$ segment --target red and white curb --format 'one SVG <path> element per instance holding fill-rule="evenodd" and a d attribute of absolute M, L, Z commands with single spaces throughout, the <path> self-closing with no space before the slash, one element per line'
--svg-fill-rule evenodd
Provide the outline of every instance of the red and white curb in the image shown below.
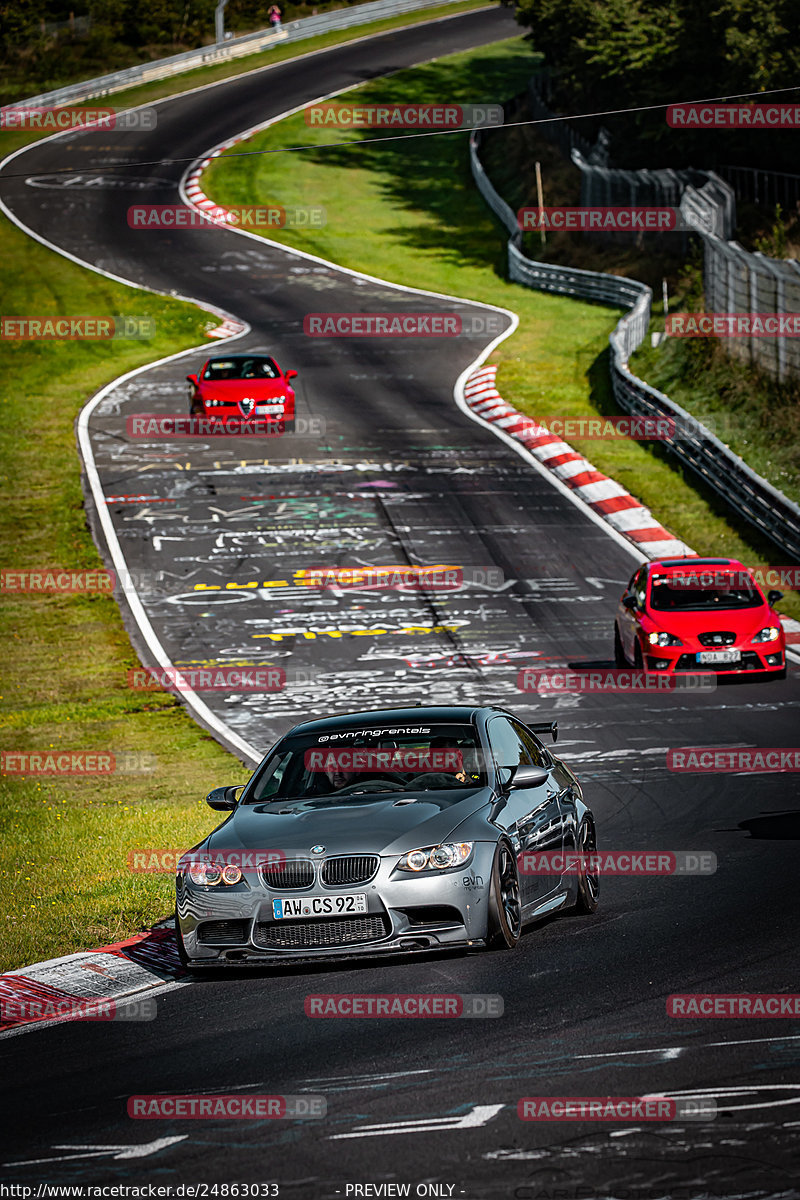
<path fill-rule="evenodd" d="M 486 366 L 472 373 L 464 388 L 467 406 L 478 416 L 489 424 L 494 424 L 518 441 L 594 512 L 650 559 L 677 556 L 694 555 L 694 551 L 664 528 L 641 503 L 616 482 L 597 470 L 591 463 L 543 425 L 519 412 L 500 397 L 495 384 L 497 366 Z"/>
<path fill-rule="evenodd" d="M 171 921 L 168 926 L 156 928 L 93 951 L 81 952 L 50 960 L 0 975 L 0 1037 L 33 1025 L 41 1026 L 69 1020 L 85 1019 L 82 1013 L 91 1011 L 91 1006 L 148 996 L 172 984 L 185 974 L 178 957 Z"/>
<path fill-rule="evenodd" d="M 199 178 L 205 168 L 209 166 L 212 158 L 218 156 L 221 150 L 213 152 L 211 156 L 204 159 L 194 167 L 186 180 L 186 195 L 192 205 L 222 227 L 231 228 L 231 223 L 227 220 L 230 210 L 210 200 L 199 185 Z M 225 338 L 234 336 L 244 331 L 244 324 L 227 317 L 220 325 L 208 331 L 206 336 L 212 338 Z M 243 136 L 238 136 L 225 145 L 225 148 L 244 140 Z"/>

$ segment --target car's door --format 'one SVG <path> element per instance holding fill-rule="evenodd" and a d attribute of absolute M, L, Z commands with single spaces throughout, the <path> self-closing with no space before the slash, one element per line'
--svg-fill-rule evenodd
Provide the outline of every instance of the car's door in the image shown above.
<path fill-rule="evenodd" d="M 497 824 L 507 832 L 516 853 L 520 870 L 520 889 L 523 906 L 538 903 L 556 890 L 560 883 L 560 877 L 527 870 L 523 856 L 544 852 L 560 852 L 562 848 L 561 816 L 557 798 L 557 789 L 550 778 L 538 787 L 512 788 L 507 794 L 506 803 L 496 817 Z M 524 726 L 504 716 L 490 718 L 487 728 L 490 747 L 497 767 L 505 779 L 520 765 L 548 767 L 547 762 L 536 758 L 530 747 Z"/>
<path fill-rule="evenodd" d="M 645 605 L 647 582 L 647 564 L 644 564 L 633 576 L 621 601 L 618 614 L 618 621 L 621 639 L 625 655 L 629 662 L 634 664 L 639 631 L 639 624 Z M 633 603 L 629 608 L 626 604 L 626 600 Z"/>

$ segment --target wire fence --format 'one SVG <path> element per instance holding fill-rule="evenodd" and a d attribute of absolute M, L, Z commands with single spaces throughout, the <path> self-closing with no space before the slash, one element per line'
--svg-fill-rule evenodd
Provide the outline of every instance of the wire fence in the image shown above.
<path fill-rule="evenodd" d="M 792 259 L 782 260 L 746 250 L 732 239 L 736 229 L 736 198 L 770 206 L 780 203 L 785 212 L 800 204 L 800 175 L 744 167 L 722 166 L 718 172 L 692 169 L 628 170 L 610 167 L 607 135 L 594 145 L 571 129 L 568 121 L 557 121 L 549 106 L 550 78 L 547 72 L 537 72 L 529 82 L 527 97 L 534 118 L 554 121 L 539 127 L 544 137 L 561 148 L 581 172 L 581 206 L 663 206 L 680 208 L 683 229 L 697 233 L 703 239 L 705 308 L 707 312 L 791 316 L 800 312 L 800 263 Z M 727 354 L 784 382 L 791 377 L 800 377 L 800 339 L 788 332 L 766 337 L 751 321 L 750 332 L 720 339 Z M 613 233 L 614 238 L 630 241 L 642 235 Z"/>
<path fill-rule="evenodd" d="M 774 209 L 779 204 L 785 213 L 800 204 L 800 175 L 748 167 L 723 165 L 717 167 L 717 173 L 732 186 L 737 198 Z"/>

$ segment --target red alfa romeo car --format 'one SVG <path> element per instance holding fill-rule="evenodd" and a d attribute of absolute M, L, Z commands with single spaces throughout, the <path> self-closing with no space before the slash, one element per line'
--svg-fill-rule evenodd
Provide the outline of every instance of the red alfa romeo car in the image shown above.
<path fill-rule="evenodd" d="M 187 375 L 187 379 L 193 386 L 190 407 L 191 415 L 225 420 L 231 418 L 249 418 L 280 422 L 284 432 L 295 432 L 295 392 L 288 382 L 298 374 L 293 369 L 283 373 L 273 358 L 264 355 L 243 353 L 209 358 L 198 375 Z"/>
<path fill-rule="evenodd" d="M 751 571 L 734 559 L 675 558 L 646 563 L 635 572 L 619 602 L 614 631 L 615 659 L 618 666 L 632 665 L 651 671 L 675 673 L 705 671 L 735 675 L 768 674 L 777 679 L 786 677 L 785 634 L 774 606 L 783 593 L 771 590 L 766 599 Z"/>

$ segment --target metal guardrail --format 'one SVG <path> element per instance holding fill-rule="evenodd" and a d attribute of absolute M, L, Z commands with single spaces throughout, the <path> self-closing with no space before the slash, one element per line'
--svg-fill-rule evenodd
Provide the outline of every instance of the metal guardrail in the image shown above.
<path fill-rule="evenodd" d="M 327 32 L 332 32 L 415 11 L 457 3 L 459 0 L 372 0 L 370 2 L 305 18 L 285 24 L 278 30 L 264 30 L 219 44 L 207 46 L 155 61 L 138 65 L 60 88 L 41 95 L 10 103 L 3 107 L 11 110 L 28 107 L 47 107 L 64 105 L 102 97 L 144 83 L 167 78 L 204 66 L 244 57 L 286 42 L 299 41 Z"/>
<path fill-rule="evenodd" d="M 681 461 L 759 531 L 793 559 L 800 559 L 800 508 L 746 465 L 743 460 L 691 414 L 631 372 L 627 361 L 644 340 L 649 325 L 652 293 L 649 287 L 639 281 L 527 259 L 520 248 L 521 235 L 515 213 L 493 187 L 479 158 L 481 131 L 474 131 L 470 138 L 470 164 L 474 180 L 483 198 L 509 233 L 508 254 L 510 279 L 532 288 L 628 308 L 610 336 L 610 372 L 615 399 L 622 410 L 630 414 L 672 418 L 675 432 L 663 444 Z"/>

